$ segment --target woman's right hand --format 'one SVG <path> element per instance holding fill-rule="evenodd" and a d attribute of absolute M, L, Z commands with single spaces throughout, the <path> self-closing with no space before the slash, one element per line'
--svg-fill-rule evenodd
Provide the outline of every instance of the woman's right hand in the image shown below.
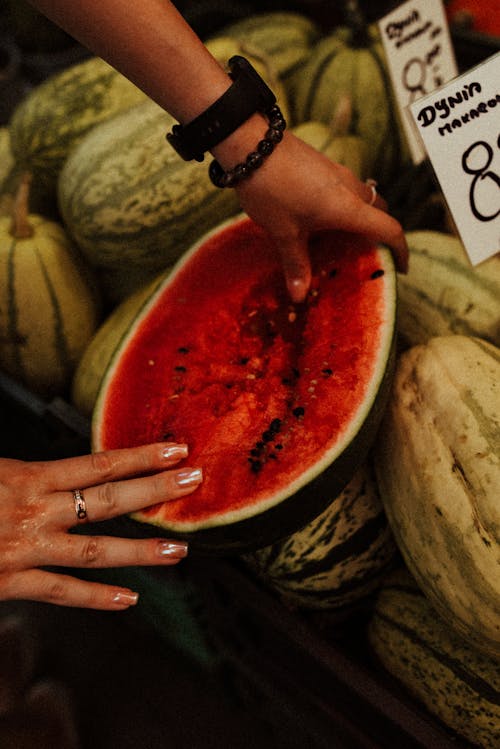
<path fill-rule="evenodd" d="M 181 541 L 161 539 L 130 539 L 99 535 L 68 533 L 69 529 L 82 523 L 100 521 L 137 511 L 154 504 L 177 499 L 193 491 L 203 481 L 201 468 L 173 467 L 187 456 L 187 446 L 170 443 L 159 443 L 134 448 L 122 449 L 51 461 L 29 462 L 0 458 L 0 600 L 17 599 L 34 600 L 69 606 L 114 610 L 126 609 L 137 602 L 138 594 L 130 589 L 90 581 L 42 568 L 100 568 L 128 566 L 176 565 L 187 553 L 187 544 Z M 75 489 L 80 491 L 82 499 L 74 495 Z"/>

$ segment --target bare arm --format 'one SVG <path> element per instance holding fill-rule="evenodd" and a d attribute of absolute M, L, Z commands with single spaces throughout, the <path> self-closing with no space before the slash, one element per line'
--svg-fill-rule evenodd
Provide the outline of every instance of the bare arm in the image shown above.
<path fill-rule="evenodd" d="M 405 272 L 407 264 L 407 246 L 401 225 L 385 212 L 385 203 L 379 197 L 371 206 L 372 190 L 346 169 L 333 163 L 287 132 L 282 142 L 259 170 L 236 187 L 242 207 L 255 221 L 268 230 L 281 257 L 290 295 L 294 301 L 303 301 L 309 287 L 311 273 L 307 246 L 310 234 L 317 230 L 340 229 L 361 233 L 375 241 L 387 243 L 393 251 L 398 269 Z M 131 80 L 181 123 L 189 122 L 217 99 L 231 84 L 230 79 L 169 0 L 88 0 L 74 3 L 63 0 L 31 0 L 37 8 L 96 54 L 102 57 Z M 213 154 L 224 168 L 231 168 L 253 150 L 266 131 L 266 120 L 257 113 L 213 149 Z"/>

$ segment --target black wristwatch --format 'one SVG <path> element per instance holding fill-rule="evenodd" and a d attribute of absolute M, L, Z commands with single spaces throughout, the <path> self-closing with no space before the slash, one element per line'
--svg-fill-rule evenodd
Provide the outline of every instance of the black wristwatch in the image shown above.
<path fill-rule="evenodd" d="M 244 56 L 235 55 L 229 61 L 229 74 L 233 82 L 226 92 L 201 114 L 185 125 L 175 125 L 167 136 L 168 141 L 184 160 L 192 160 L 203 161 L 205 153 L 225 139 L 256 112 L 267 113 L 277 101 L 275 95 Z"/>

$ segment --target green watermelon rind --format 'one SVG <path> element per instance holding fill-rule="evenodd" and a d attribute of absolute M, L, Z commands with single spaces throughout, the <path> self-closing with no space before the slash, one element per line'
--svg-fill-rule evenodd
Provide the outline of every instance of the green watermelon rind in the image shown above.
<path fill-rule="evenodd" d="M 188 541 L 191 549 L 201 553 L 218 554 L 244 553 L 273 543 L 300 529 L 321 513 L 330 502 L 343 490 L 357 469 L 365 460 L 375 437 L 388 401 L 395 367 L 396 353 L 396 278 L 392 258 L 389 249 L 379 247 L 384 270 L 387 308 L 387 324 L 383 332 L 377 368 L 364 399 L 365 408 L 360 408 L 343 436 L 325 458 L 317 462 L 297 480 L 286 487 L 286 491 L 272 497 L 257 513 L 254 506 L 228 512 L 200 522 L 166 525 L 152 516 L 135 513 L 123 519 L 124 529 L 142 537 L 163 535 Z M 111 358 L 98 394 L 92 420 L 92 450 L 103 450 L 100 433 L 101 418 L 105 404 L 106 395 L 122 350 L 154 306 L 168 283 L 175 277 L 176 273 L 210 237 L 229 226 L 248 221 L 247 216 L 240 215 L 222 223 L 202 236 L 178 262 L 168 277 L 156 290 L 148 302 L 144 304 L 139 314 Z M 286 511 L 282 505 L 286 500 Z"/>

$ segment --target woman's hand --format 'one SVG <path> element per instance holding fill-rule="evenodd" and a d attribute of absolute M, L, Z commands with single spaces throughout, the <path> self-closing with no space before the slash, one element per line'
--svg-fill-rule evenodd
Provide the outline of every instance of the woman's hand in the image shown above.
<path fill-rule="evenodd" d="M 311 234 L 322 231 L 341 230 L 360 234 L 375 242 L 386 244 L 392 250 L 397 270 L 406 273 L 408 262 L 408 249 L 403 230 L 399 223 L 387 213 L 385 201 L 376 193 L 370 183 L 361 182 L 348 168 L 335 163 L 287 131 L 282 141 L 259 169 L 236 187 L 243 210 L 269 232 L 280 254 L 290 296 L 294 302 L 304 301 L 312 278 L 307 244 Z"/>
<path fill-rule="evenodd" d="M 105 520 L 138 510 L 156 503 L 173 500 L 192 492 L 203 479 L 200 468 L 171 468 L 188 454 L 186 446 L 169 443 L 161 443 L 136 448 L 116 450 L 47 462 L 29 462 L 7 459 L 0 459 L 0 599 L 28 599 L 70 606 L 115 610 L 125 609 L 137 602 L 138 595 L 129 589 L 82 580 L 68 575 L 41 569 L 42 567 L 97 568 L 145 565 L 173 565 L 187 554 L 187 546 L 183 542 L 155 539 L 136 540 L 95 535 L 68 533 L 69 529 L 81 523 Z M 81 490 L 83 502 L 73 495 L 75 489 Z M 78 509 L 83 517 L 78 519 Z"/>

